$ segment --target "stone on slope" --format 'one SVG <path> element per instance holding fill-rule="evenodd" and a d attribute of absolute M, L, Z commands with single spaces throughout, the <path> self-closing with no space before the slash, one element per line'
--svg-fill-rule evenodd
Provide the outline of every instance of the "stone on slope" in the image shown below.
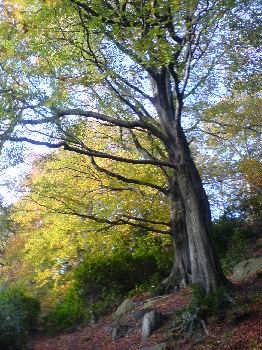
<path fill-rule="evenodd" d="M 114 318 L 116 319 L 120 319 L 121 317 L 125 315 L 131 311 L 135 308 L 135 303 L 130 299 L 125 299 L 118 307 L 114 314 Z"/>
<path fill-rule="evenodd" d="M 243 261 L 239 263 L 234 267 L 233 272 L 232 279 L 235 280 L 241 280 L 246 278 L 253 274 L 257 273 L 260 271 L 262 271 L 262 255 L 261 257 L 253 258 L 248 259 Z"/>
<path fill-rule="evenodd" d="M 162 314 L 161 314 L 155 310 L 151 310 L 144 315 L 142 323 L 142 329 L 141 336 L 142 340 L 144 340 L 148 338 L 151 334 L 152 332 L 158 328 L 159 328 L 162 323 L 163 318 Z"/>

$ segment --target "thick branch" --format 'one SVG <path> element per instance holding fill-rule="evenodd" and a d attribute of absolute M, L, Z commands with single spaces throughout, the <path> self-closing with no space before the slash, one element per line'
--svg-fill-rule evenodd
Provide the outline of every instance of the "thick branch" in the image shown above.
<path fill-rule="evenodd" d="M 89 148 L 81 143 L 81 148 L 70 145 L 64 141 L 59 142 L 57 143 L 53 143 L 45 141 L 40 141 L 32 139 L 25 137 L 8 137 L 9 141 L 16 142 L 25 142 L 40 146 L 45 146 L 52 149 L 57 149 L 62 147 L 66 150 L 91 157 L 103 158 L 125 163 L 137 165 L 145 165 L 166 166 L 172 168 L 176 168 L 172 163 L 166 162 L 159 160 L 150 160 L 146 159 L 144 160 L 127 158 L 119 156 L 115 156 L 115 155 L 94 150 Z"/>
<path fill-rule="evenodd" d="M 170 223 L 166 222 L 152 220 L 138 217 L 129 215 L 121 215 L 125 218 L 132 220 L 141 221 L 141 222 L 153 224 L 160 225 L 170 226 Z"/>
<path fill-rule="evenodd" d="M 96 170 L 105 174 L 111 177 L 126 183 L 133 184 L 137 184 L 137 185 L 150 187 L 159 191 L 165 194 L 166 196 L 168 190 L 160 186 L 147 182 L 136 179 L 128 178 L 124 176 L 117 173 L 113 172 L 98 165 L 95 160 L 94 157 L 91 157 L 91 161 Z"/>
<path fill-rule="evenodd" d="M 80 146 L 85 148 L 83 149 L 78 147 L 72 146 L 66 143 L 64 143 L 64 149 L 67 150 L 72 151 L 76 153 L 86 155 L 92 157 L 102 158 L 130 164 L 139 165 L 149 165 L 162 166 L 166 166 L 172 168 L 177 168 L 172 163 L 159 160 L 137 159 L 127 158 L 119 156 L 115 156 L 115 155 L 98 151 L 91 149 L 84 145 Z"/>

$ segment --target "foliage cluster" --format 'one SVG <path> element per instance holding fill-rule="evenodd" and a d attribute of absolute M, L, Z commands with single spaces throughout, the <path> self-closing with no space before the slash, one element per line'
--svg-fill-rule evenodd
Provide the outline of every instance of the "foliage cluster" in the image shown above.
<path fill-rule="evenodd" d="M 224 288 L 218 288 L 216 292 L 212 293 L 206 294 L 205 290 L 198 284 L 191 284 L 192 292 L 192 300 L 190 305 L 176 312 L 175 318 L 172 323 L 172 330 L 176 332 L 176 334 L 181 334 L 187 333 L 190 337 L 194 331 L 199 330 L 203 331 L 207 334 L 206 323 L 207 318 L 215 316 L 215 317 L 222 318 L 224 317 L 226 301 L 225 296 L 225 292 Z"/>
<path fill-rule="evenodd" d="M 50 295 L 48 302 L 61 298 L 73 279 L 73 271 L 86 255 L 94 258 L 103 254 L 108 255 L 120 247 L 124 249 L 131 249 L 139 254 L 144 254 L 146 250 L 154 251 L 155 256 L 161 256 L 155 252 L 160 248 L 171 245 L 170 235 L 153 234 L 150 230 L 168 228 L 167 211 L 167 205 L 162 196 L 157 194 L 154 190 L 142 187 L 136 191 L 131 185 L 127 187 L 120 181 L 116 179 L 111 179 L 90 168 L 90 162 L 83 156 L 69 154 L 65 152 L 58 152 L 35 162 L 32 173 L 24 184 L 24 188 L 27 193 L 14 207 L 12 216 L 14 230 L 17 234 L 11 239 L 5 253 L 5 276 L 10 280 L 18 279 L 31 287 L 31 281 L 35 282 L 33 288 L 37 295 L 41 292 L 41 300 L 45 299 L 45 294 Z M 141 169 L 125 169 L 118 166 L 117 170 L 123 174 L 128 172 L 130 177 L 133 171 L 145 181 L 151 181 L 152 173 L 145 167 Z M 155 222 L 156 218 L 161 222 L 167 222 L 167 225 L 152 225 L 151 221 Z M 117 225 L 111 225 L 112 220 Z M 111 168 L 116 167 L 112 162 Z M 159 174 L 159 182 L 162 180 Z"/>
<path fill-rule="evenodd" d="M 21 289 L 17 288 L 5 288 L 0 293 L 0 348 L 7 350 L 17 350 L 25 348 L 27 339 L 28 333 L 35 328 L 40 310 L 40 304 L 36 299 L 25 295 Z"/>
<path fill-rule="evenodd" d="M 43 319 L 46 331 L 50 334 L 55 334 L 68 329 L 77 325 L 84 319 L 84 315 L 83 302 L 74 288 L 70 288 L 67 292 L 63 300 L 59 301 Z"/>
<path fill-rule="evenodd" d="M 76 275 L 77 285 L 84 295 L 89 296 L 95 296 L 103 289 L 118 289 L 121 293 L 125 293 L 138 285 L 151 278 L 156 273 L 163 276 L 167 275 L 172 259 L 172 251 L 165 253 L 164 255 L 158 240 L 156 239 L 148 242 L 141 242 L 144 246 L 137 250 L 128 249 L 128 247 L 119 247 L 111 255 L 103 255 L 93 258 L 89 256 L 83 262 L 76 270 Z"/>

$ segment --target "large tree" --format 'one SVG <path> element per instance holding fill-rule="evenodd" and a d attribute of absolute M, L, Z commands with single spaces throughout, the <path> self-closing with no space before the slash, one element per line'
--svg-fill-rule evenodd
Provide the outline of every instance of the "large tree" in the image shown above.
<path fill-rule="evenodd" d="M 112 0 L 32 1 L 4 1 L 1 30 L 4 41 L 2 49 L 0 69 L 3 77 L 1 93 L 1 141 L 28 142 L 53 148 L 60 148 L 88 156 L 96 170 L 129 184 L 157 189 L 168 198 L 170 205 L 170 220 L 172 233 L 176 247 L 175 262 L 171 277 L 177 276 L 183 284 L 198 283 L 209 293 L 225 282 L 224 277 L 214 252 L 211 237 L 211 219 L 209 203 L 202 182 L 191 153 L 186 130 L 195 123 L 190 117 L 190 105 L 203 102 L 203 94 L 212 91 L 209 77 L 221 67 L 221 58 L 225 47 L 223 43 L 230 29 L 227 25 L 228 14 L 233 11 L 238 2 L 201 0 L 189 1 L 116 1 Z M 160 168 L 167 182 L 160 186 L 118 173 L 98 161 L 102 158 L 139 167 L 147 165 Z M 98 136 L 96 145 L 81 138 L 77 125 L 82 120 L 105 125 L 109 128 L 114 128 L 123 151 L 119 153 L 114 140 L 109 139 L 106 147 L 100 145 Z M 130 142 L 137 150 L 129 157 Z"/>

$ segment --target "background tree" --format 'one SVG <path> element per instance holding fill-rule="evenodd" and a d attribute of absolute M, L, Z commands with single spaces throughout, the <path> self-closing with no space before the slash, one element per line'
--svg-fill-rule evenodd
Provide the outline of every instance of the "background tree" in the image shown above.
<path fill-rule="evenodd" d="M 9 241 L 4 257 L 5 265 L 2 281 L 10 285 L 19 283 L 32 293 L 40 297 L 44 305 L 53 304 L 55 299 L 61 300 L 67 290 L 75 283 L 75 269 L 84 262 L 94 267 L 105 258 L 113 260 L 119 250 L 118 260 L 119 266 L 115 266 L 115 273 L 122 268 L 130 277 L 119 284 L 118 288 L 126 293 L 141 283 L 151 283 L 144 278 L 161 277 L 166 276 L 168 271 L 162 272 L 169 265 L 172 249 L 172 244 L 167 213 L 167 204 L 157 191 L 144 187 L 139 190 L 135 187 L 129 185 L 128 187 L 119 180 L 111 179 L 95 170 L 85 156 L 79 156 L 61 151 L 34 162 L 33 172 L 24 184 L 25 196 L 13 206 L 11 218 L 13 225 L 14 235 Z M 93 280 L 100 278 L 100 290 L 96 290 L 97 298 L 106 286 L 106 281 L 101 280 L 101 270 L 99 276 L 92 275 Z M 150 177 L 149 169 L 145 168 L 141 178 Z M 133 270 L 138 262 L 140 272 L 136 278 Z M 104 266 L 104 276 L 109 275 L 111 270 L 108 266 Z M 129 272 L 126 266 L 125 256 L 129 258 Z M 89 277 L 93 272 L 91 268 L 85 270 Z M 119 272 L 119 282 L 124 276 Z M 134 169 L 129 167 L 129 176 Z M 158 222 L 154 219 L 158 212 Z M 88 282 L 84 289 L 88 289 Z"/>
<path fill-rule="evenodd" d="M 256 94 L 247 94 L 243 92 L 240 94 L 236 94 L 225 99 L 209 109 L 205 113 L 206 122 L 204 128 L 207 138 L 207 147 L 215 151 L 217 155 L 215 160 L 209 159 L 209 165 L 212 176 L 206 172 L 207 179 L 217 178 L 217 184 L 221 189 L 220 191 L 224 206 L 228 206 L 235 207 L 236 213 L 255 223 L 259 224 L 259 220 L 261 208 L 261 180 L 262 180 L 260 143 L 261 143 L 260 121 L 261 98 Z M 215 184 L 211 181 L 215 190 Z"/>

